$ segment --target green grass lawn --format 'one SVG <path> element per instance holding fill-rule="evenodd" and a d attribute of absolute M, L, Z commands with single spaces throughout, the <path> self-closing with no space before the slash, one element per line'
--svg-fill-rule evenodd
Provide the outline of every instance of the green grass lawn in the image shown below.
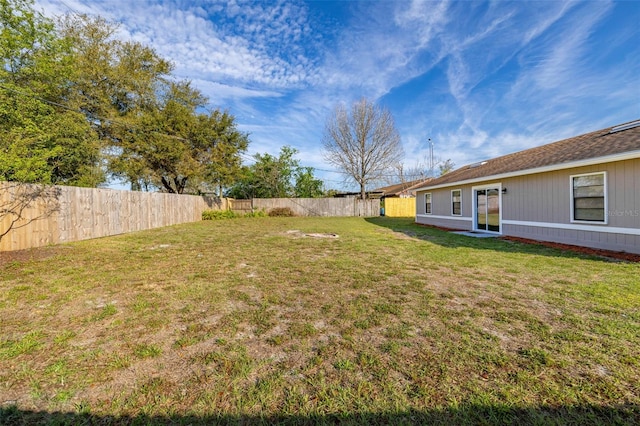
<path fill-rule="evenodd" d="M 34 250 L 25 259 L 0 263 L 0 424 L 121 424 L 174 423 L 193 424 L 316 423 L 337 424 L 632 424 L 640 420 L 640 266 L 495 239 L 474 239 L 414 225 L 412 219 L 372 218 L 247 218 L 196 223 Z M 337 234 L 338 238 L 321 238 L 305 234 Z"/>

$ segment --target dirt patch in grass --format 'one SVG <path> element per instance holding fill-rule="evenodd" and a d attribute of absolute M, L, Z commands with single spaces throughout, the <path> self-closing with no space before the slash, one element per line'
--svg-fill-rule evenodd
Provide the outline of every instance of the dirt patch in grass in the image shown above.
<path fill-rule="evenodd" d="M 51 246 L 32 249 L 9 251 L 0 251 L 0 267 L 2 267 L 13 262 L 22 262 L 44 260 L 66 252 L 70 249 L 70 246 Z"/>
<path fill-rule="evenodd" d="M 286 235 L 296 238 L 305 238 L 303 237 L 316 238 L 335 239 L 339 238 L 339 235 L 334 233 L 319 233 L 315 232 L 309 233 L 305 233 L 298 230 L 286 230 Z"/>

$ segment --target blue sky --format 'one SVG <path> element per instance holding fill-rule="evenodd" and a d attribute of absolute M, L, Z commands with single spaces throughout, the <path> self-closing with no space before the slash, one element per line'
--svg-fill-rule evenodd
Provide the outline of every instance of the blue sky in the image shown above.
<path fill-rule="evenodd" d="M 499 2 L 437 1 L 248 2 L 119 0 L 37 0 L 36 6 L 50 16 L 71 12 L 97 14 L 120 24 L 119 37 L 143 42 L 174 63 L 176 77 L 190 79 L 210 100 L 212 108 L 227 109 L 236 116 L 240 129 L 250 133 L 249 155 L 267 152 L 276 155 L 284 144 L 298 149 L 301 164 L 315 167 L 328 188 L 346 189 L 344 177 L 323 160 L 321 142 L 325 121 L 337 103 L 348 104 L 365 96 L 392 111 L 405 150 L 405 169 L 428 163 L 429 137 L 439 160 L 452 159 L 456 167 L 640 118 L 640 2 L 578 1 Z"/>

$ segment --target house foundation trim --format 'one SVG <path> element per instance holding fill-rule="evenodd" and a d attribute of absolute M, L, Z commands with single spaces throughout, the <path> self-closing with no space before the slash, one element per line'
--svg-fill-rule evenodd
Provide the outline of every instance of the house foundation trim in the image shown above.
<path fill-rule="evenodd" d="M 472 218 L 468 217 L 450 216 L 446 216 L 427 214 L 418 214 L 415 216 L 423 218 L 442 219 L 451 220 L 466 221 L 471 222 Z"/>
<path fill-rule="evenodd" d="M 524 221 L 510 220 L 502 220 L 502 225 L 511 225 L 524 226 L 539 227 L 561 229 L 593 232 L 617 234 L 634 235 L 640 236 L 640 229 L 613 227 L 609 227 L 605 225 L 588 225 L 568 224 L 541 222 Z"/>

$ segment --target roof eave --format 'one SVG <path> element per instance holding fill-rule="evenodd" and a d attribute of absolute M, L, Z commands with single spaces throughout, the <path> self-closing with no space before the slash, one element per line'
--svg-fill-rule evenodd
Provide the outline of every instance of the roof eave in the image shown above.
<path fill-rule="evenodd" d="M 438 185 L 426 186 L 416 189 L 416 192 L 419 192 L 455 186 L 470 184 L 492 180 L 500 179 L 547 172 L 572 168 L 588 166 L 598 164 L 614 162 L 640 158 L 640 150 L 636 150 L 623 153 L 615 154 L 576 161 L 566 163 L 562 163 L 530 169 L 516 171 L 493 175 L 489 175 L 481 177 L 459 181 L 455 181 Z"/>

